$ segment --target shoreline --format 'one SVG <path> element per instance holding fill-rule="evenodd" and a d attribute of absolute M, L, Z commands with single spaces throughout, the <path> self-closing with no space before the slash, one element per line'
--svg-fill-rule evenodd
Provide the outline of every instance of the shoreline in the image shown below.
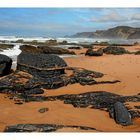
<path fill-rule="evenodd" d="M 0 131 L 4 130 L 6 126 L 25 123 L 39 124 L 43 123 L 69 125 L 74 125 L 91 127 L 95 128 L 104 132 L 140 132 L 140 118 L 136 119 L 133 119 L 133 125 L 127 126 L 123 126 L 116 124 L 114 120 L 110 118 L 107 112 L 100 110 L 96 109 L 84 108 L 75 108 L 69 104 L 65 104 L 61 101 L 37 102 L 32 102 L 26 103 L 22 105 L 18 105 L 14 104 L 14 101 L 10 100 L 4 94 L 0 94 L 0 100 L 1 104 L 0 109 L 1 114 L 0 119 L 1 120 L 0 125 Z M 140 81 L 140 56 L 132 54 L 116 55 L 110 55 L 105 54 L 99 57 L 93 56 L 86 56 L 84 55 L 80 56 L 81 53 L 86 53 L 84 52 L 88 49 L 84 48 L 85 49 L 75 50 L 74 51 L 78 57 L 64 57 L 63 59 L 65 60 L 69 67 L 79 67 L 94 71 L 97 71 L 105 74 L 104 77 L 97 79 L 98 81 L 103 80 L 117 80 L 115 79 L 122 81 L 119 83 L 111 84 L 107 84 L 87 85 L 83 86 L 77 83 L 77 84 L 68 85 L 57 89 L 52 89 L 50 90 L 44 89 L 44 96 L 55 96 L 67 94 L 74 94 L 74 95 L 91 91 L 105 91 L 114 93 L 125 96 L 134 95 L 140 93 L 140 89 L 139 85 Z M 64 128 L 55 132 L 84 132 L 81 130 L 77 130 L 69 128 Z M 135 46 L 131 47 L 123 47 L 132 52 L 140 50 L 140 46 Z M 50 110 L 45 113 L 38 113 L 38 108 L 46 107 Z M 127 101 L 127 105 L 133 108 L 136 104 L 139 107 L 140 103 L 128 102 Z M 101 48 L 103 46 L 95 46 L 95 49 Z M 92 131 L 85 131 L 88 132 L 98 132 L 94 130 Z"/>

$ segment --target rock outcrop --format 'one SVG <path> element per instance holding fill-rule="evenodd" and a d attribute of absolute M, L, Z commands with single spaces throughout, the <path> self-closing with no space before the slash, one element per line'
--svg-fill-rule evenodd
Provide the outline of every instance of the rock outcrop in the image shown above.
<path fill-rule="evenodd" d="M 0 54 L 0 76 L 3 76 L 9 74 L 11 69 L 12 63 L 12 59 L 5 55 Z"/>
<path fill-rule="evenodd" d="M 58 47 L 48 46 L 44 45 L 40 46 L 42 45 L 38 46 L 28 45 L 22 45 L 21 47 L 20 45 L 20 50 L 21 48 L 22 52 L 34 53 L 43 54 L 57 54 L 61 55 L 66 54 L 74 55 L 76 54 L 72 51 L 70 51 L 67 49 L 62 48 Z"/>
<path fill-rule="evenodd" d="M 125 54 L 129 54 L 129 52 L 123 48 L 121 47 L 111 46 L 109 46 L 105 48 L 104 47 L 103 52 L 107 54 L 120 55 Z"/>
<path fill-rule="evenodd" d="M 88 49 L 85 54 L 85 55 L 92 56 L 102 56 L 103 54 L 103 49 L 101 48 L 99 49 L 96 51 L 95 51 L 92 49 Z"/>
<path fill-rule="evenodd" d="M 10 44 L 0 44 L 0 51 L 7 50 L 7 49 L 11 49 L 15 46 L 14 45 Z"/>
<path fill-rule="evenodd" d="M 46 77 L 59 75 L 64 74 L 64 68 L 68 66 L 67 65 L 65 61 L 63 59 L 56 55 L 50 54 L 34 54 L 26 53 L 22 53 L 18 56 L 17 61 L 17 70 L 18 70 L 22 71 L 27 72 L 35 76 L 43 77 L 44 78 Z"/>
<path fill-rule="evenodd" d="M 95 129 L 95 128 L 83 126 L 78 126 L 74 125 L 76 126 L 70 125 L 64 125 L 48 124 L 16 124 L 18 125 L 8 126 L 6 127 L 4 131 L 5 132 L 53 132 L 63 128 L 68 128 L 80 130 L 93 130 L 100 131 Z"/>

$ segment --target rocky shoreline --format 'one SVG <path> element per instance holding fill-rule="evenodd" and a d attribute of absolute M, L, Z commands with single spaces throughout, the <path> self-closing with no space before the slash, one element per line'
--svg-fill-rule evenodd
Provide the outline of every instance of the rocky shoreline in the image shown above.
<path fill-rule="evenodd" d="M 14 101 L 15 105 L 22 105 L 27 103 L 36 102 L 45 102 L 62 101 L 66 105 L 71 105 L 75 108 L 85 108 L 96 109 L 108 112 L 110 117 L 118 124 L 125 126 L 133 125 L 133 120 L 140 117 L 139 105 L 134 108 L 130 109 L 126 104 L 129 102 L 140 103 L 140 96 L 137 92 L 136 95 L 128 96 L 120 96 L 117 92 L 116 94 L 111 92 L 105 91 L 93 91 L 72 95 L 74 94 L 66 94 L 55 96 L 54 95 L 50 96 L 45 96 L 45 90 L 51 90 L 60 89 L 69 85 L 73 85 L 78 84 L 82 86 L 91 86 L 107 84 L 107 85 L 120 83 L 123 82 L 119 79 L 110 80 L 102 80 L 105 75 L 104 73 L 86 69 L 77 67 L 71 67 L 61 58 L 57 55 L 64 54 L 78 55 L 76 51 L 81 51 L 81 49 L 86 49 L 86 51 L 83 55 L 83 57 L 93 56 L 96 57 L 100 57 L 104 55 L 121 55 L 125 54 L 132 55 L 136 55 L 140 54 L 139 51 L 132 52 L 122 47 L 114 46 L 110 45 L 102 48 L 102 46 L 98 49 L 92 45 L 78 45 L 81 47 L 71 47 L 67 49 L 53 47 L 53 45 L 66 45 L 70 44 L 65 41 L 58 43 L 54 39 L 49 41 L 44 44 L 38 43 L 34 41 L 32 43 L 20 46 L 22 52 L 18 55 L 17 60 L 17 66 L 15 70 L 11 70 L 12 63 L 12 59 L 7 56 L 0 54 L 0 77 L 0 93 L 5 94 L 9 99 Z M 78 129 L 85 130 L 98 130 L 94 128 L 83 126 L 58 125 L 52 124 L 20 124 L 20 121 L 18 125 L 7 126 L 4 131 L 5 132 L 49 132 L 56 131 L 57 129 L 68 128 Z M 18 43 L 24 43 L 21 39 Z"/>

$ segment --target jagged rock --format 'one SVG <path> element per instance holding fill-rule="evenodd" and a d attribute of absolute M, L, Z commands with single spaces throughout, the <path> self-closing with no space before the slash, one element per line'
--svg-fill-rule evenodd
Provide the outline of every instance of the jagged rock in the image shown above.
<path fill-rule="evenodd" d="M 48 124 L 16 124 L 18 125 L 11 126 L 7 126 L 4 131 L 5 132 L 53 132 L 58 130 L 59 129 L 66 128 L 70 128 L 82 130 L 96 130 L 95 128 L 83 126 L 78 126 L 68 125 L 64 125 Z M 99 131 L 98 129 L 97 131 Z"/>
<path fill-rule="evenodd" d="M 130 125 L 132 124 L 131 115 L 128 111 L 126 107 L 125 107 L 123 103 L 119 102 L 116 102 L 114 105 L 114 116 L 115 120 L 117 123 L 125 126 Z"/>
<path fill-rule="evenodd" d="M 95 51 L 92 49 L 88 49 L 85 54 L 85 55 L 92 56 L 102 56 L 103 54 L 103 49 L 101 48 L 99 49 L 96 51 Z"/>
<path fill-rule="evenodd" d="M 12 59 L 5 55 L 0 54 L 0 76 L 3 76 L 9 74 L 11 69 L 12 63 Z"/>
<path fill-rule="evenodd" d="M 103 110 L 109 112 L 110 117 L 112 118 L 118 123 L 125 126 L 128 125 L 132 124 L 131 115 L 132 117 L 133 118 L 140 117 L 140 112 L 135 110 L 127 110 L 127 109 L 123 104 L 123 103 L 128 102 L 140 102 L 140 98 L 138 95 L 130 96 L 121 96 L 116 94 L 103 91 L 96 91 L 94 92 L 90 92 L 79 94 L 68 94 L 56 96 L 30 96 L 26 96 L 23 94 L 19 96 L 20 99 L 25 101 L 26 102 L 34 102 L 39 101 L 37 102 L 48 101 L 54 101 L 59 100 L 64 102 L 64 104 L 70 104 L 74 106 L 75 107 L 85 108 L 88 107 Z"/>
<path fill-rule="evenodd" d="M 17 70 L 19 70 L 27 72 L 35 76 L 46 77 L 48 77 L 52 75 L 54 76 L 64 74 L 65 72 L 64 73 L 64 68 L 68 66 L 67 65 L 65 61 L 63 59 L 56 55 L 50 54 L 34 54 L 26 53 L 22 53 L 18 56 L 17 61 Z"/>
<path fill-rule="evenodd" d="M 121 47 L 109 46 L 105 48 L 104 47 L 103 52 L 107 54 L 119 55 L 124 54 L 128 54 L 129 52 L 123 48 Z"/>

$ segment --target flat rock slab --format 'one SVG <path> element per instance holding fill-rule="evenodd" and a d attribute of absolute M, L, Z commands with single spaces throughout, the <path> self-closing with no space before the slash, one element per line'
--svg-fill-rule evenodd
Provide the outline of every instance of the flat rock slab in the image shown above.
<path fill-rule="evenodd" d="M 98 91 L 94 92 L 90 92 L 79 94 L 74 95 L 72 94 L 68 94 L 56 96 L 30 96 L 20 95 L 19 98 L 24 100 L 26 102 L 35 102 L 50 101 L 54 101 L 59 100 L 64 102 L 64 104 L 70 104 L 77 108 L 84 108 L 89 107 L 91 108 L 103 110 L 108 112 L 111 118 L 112 118 L 118 123 L 124 126 L 131 125 L 132 123 L 131 117 L 134 118 L 139 118 L 140 116 L 140 112 L 135 110 L 130 110 L 126 108 L 123 104 L 126 102 L 140 102 L 140 97 L 139 95 L 129 96 L 121 96 L 113 93 L 102 91 Z"/>
<path fill-rule="evenodd" d="M 5 132 L 53 132 L 59 130 L 57 129 L 68 128 L 83 130 L 96 130 L 95 128 L 83 126 L 79 126 L 63 125 L 47 124 L 16 124 L 18 125 L 11 126 L 7 126 L 4 131 Z"/>

